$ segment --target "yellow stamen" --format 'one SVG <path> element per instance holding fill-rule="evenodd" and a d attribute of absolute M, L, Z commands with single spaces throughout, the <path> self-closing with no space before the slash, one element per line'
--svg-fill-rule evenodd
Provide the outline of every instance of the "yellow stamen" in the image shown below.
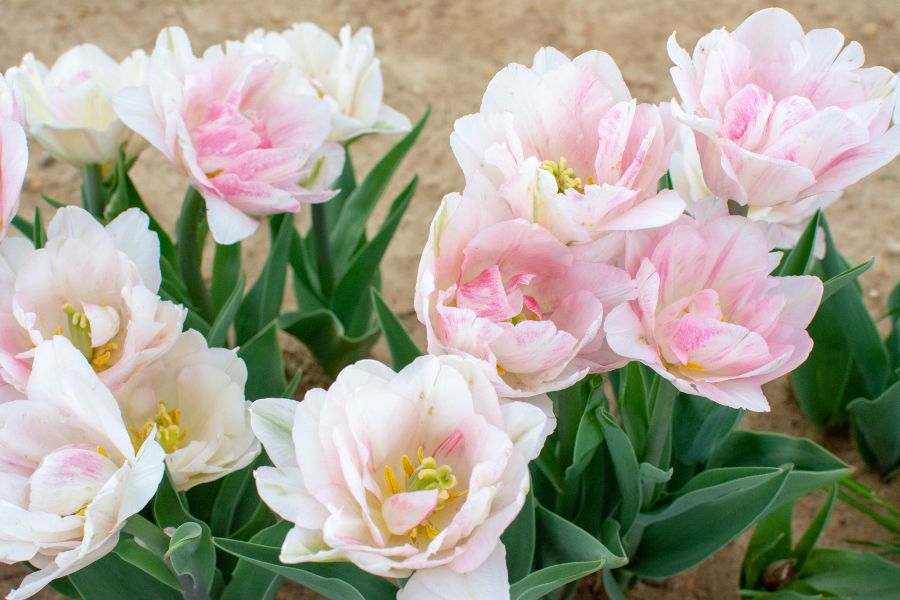
<path fill-rule="evenodd" d="M 400 489 L 392 469 L 388 466 L 384 466 L 384 476 L 388 487 L 392 494 L 396 494 L 400 492 Z"/>
<path fill-rule="evenodd" d="M 107 451 L 102 446 L 98 446 L 96 449 L 97 453 L 109 459 L 109 455 Z"/>
<path fill-rule="evenodd" d="M 118 344 L 110 341 L 94 349 L 92 354 L 91 363 L 95 371 L 99 372 L 108 368 L 108 364 L 112 356 L 112 352 L 118 349 Z"/>
<path fill-rule="evenodd" d="M 419 446 L 417 450 L 417 456 L 419 464 L 421 464 L 424 460 L 424 450 L 422 446 Z"/>
<path fill-rule="evenodd" d="M 187 428 L 180 425 L 180 409 L 168 410 L 165 402 L 160 402 L 158 412 L 155 418 L 147 422 L 139 429 L 131 428 L 130 433 L 135 450 L 138 450 L 156 426 L 156 440 L 168 455 L 175 452 L 187 434 Z"/>
<path fill-rule="evenodd" d="M 411 477 L 414 470 L 412 463 L 408 455 L 402 455 L 402 464 L 405 474 L 407 478 Z"/>
<path fill-rule="evenodd" d="M 573 169 L 567 165 L 567 161 L 565 157 L 560 157 L 559 161 L 545 160 L 540 164 L 542 169 L 552 174 L 556 180 L 559 192 L 563 192 L 569 189 L 574 189 L 580 193 L 584 193 L 584 189 L 581 178 L 576 177 Z M 589 178 L 589 183 L 594 181 Z"/>
<path fill-rule="evenodd" d="M 433 526 L 431 522 L 427 521 L 424 526 L 426 533 L 430 539 L 433 539 L 439 535 L 439 530 Z"/>
<path fill-rule="evenodd" d="M 208 179 L 213 179 L 223 173 L 223 169 L 218 169 L 206 174 Z"/>
<path fill-rule="evenodd" d="M 689 361 L 684 365 L 686 369 L 696 371 L 703 371 L 705 370 L 703 366 L 699 364 L 692 362 Z"/>
<path fill-rule="evenodd" d="M 498 375 L 502 376 L 505 375 L 506 372 L 504 368 L 498 364 L 497 366 L 496 364 L 496 368 Z"/>

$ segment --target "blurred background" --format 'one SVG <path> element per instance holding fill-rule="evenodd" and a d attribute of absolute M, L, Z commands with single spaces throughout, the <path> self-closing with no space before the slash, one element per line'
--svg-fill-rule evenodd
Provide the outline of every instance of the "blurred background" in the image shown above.
<path fill-rule="evenodd" d="M 430 103 L 434 114 L 394 182 L 398 188 L 418 172 L 420 186 L 383 264 L 385 297 L 420 341 L 425 338 L 412 313 L 412 297 L 418 260 L 432 215 L 444 194 L 461 188 L 463 180 L 449 147 L 448 137 L 456 117 L 477 111 L 485 85 L 498 70 L 512 62 L 529 63 L 540 46 L 553 46 L 572 56 L 591 49 L 605 50 L 616 60 L 634 97 L 652 103 L 671 99 L 675 92 L 668 75 L 667 37 L 676 30 L 680 44 L 690 49 L 700 36 L 719 26 L 733 30 L 748 14 L 776 3 L 744 0 L 629 1 L 625 0 L 392 1 L 204 0 L 0 0 L 0 66 L 4 71 L 31 51 L 48 66 L 70 46 L 90 41 L 120 60 L 137 46 L 151 51 L 159 29 L 170 24 L 185 27 L 198 54 L 210 45 L 229 39 L 241 39 L 255 28 L 283 30 L 295 22 L 312 21 L 336 35 L 342 24 L 372 27 L 385 81 L 385 101 L 416 121 Z M 900 277 L 900 163 L 896 161 L 847 191 L 827 213 L 842 252 L 855 264 L 874 255 L 876 265 L 862 277 L 871 310 L 880 315 L 887 294 Z M 850 4 L 844 0 L 780 2 L 807 28 L 835 27 L 864 46 L 867 66 L 882 65 L 896 72 L 900 67 L 900 1 L 870 0 Z M 745 537 L 728 546 L 701 567 L 657 586 L 641 584 L 632 597 L 644 599 L 722 599 L 735 597 L 739 566 L 745 545 Z M 811 437 L 856 466 L 859 458 L 845 432 L 824 436 L 809 425 L 793 403 L 786 380 L 766 388 L 774 412 L 745 419 L 744 426 Z M 186 182 L 157 152 L 147 150 L 131 173 L 147 204 L 167 227 L 173 227 Z M 29 215 L 43 193 L 62 202 L 77 202 L 79 175 L 72 167 L 51 160 L 33 144 L 22 212 Z M 824 542 L 838 546 L 850 538 L 877 539 L 880 531 L 839 504 Z M 395 140 L 371 137 L 352 146 L 358 173 L 365 173 Z M 243 246 L 250 276 L 265 254 L 267 241 L 262 231 Z M 5 593 L 21 575 L 21 569 L 0 568 L 0 593 Z M 311 365 L 302 346 L 285 339 L 295 365 Z M 324 383 L 321 374 L 305 368 L 304 386 Z M 885 497 L 900 504 L 897 482 L 882 491 Z M 280 598 L 312 598 L 297 590 L 285 590 Z M 587 584 L 578 597 L 604 597 Z M 872 486 L 877 479 L 864 476 L 862 480 Z M 817 506 L 813 502 L 807 512 L 810 519 Z"/>

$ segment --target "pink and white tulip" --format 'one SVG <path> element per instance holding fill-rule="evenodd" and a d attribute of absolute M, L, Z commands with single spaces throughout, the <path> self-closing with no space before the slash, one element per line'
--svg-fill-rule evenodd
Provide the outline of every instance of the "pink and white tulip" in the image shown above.
<path fill-rule="evenodd" d="M 673 33 L 667 48 L 675 66 L 670 70 L 682 103 L 672 109 L 678 118 L 694 130 L 705 183 L 716 196 L 749 206 L 748 218 L 775 223 L 781 228 L 779 246 L 793 246 L 812 214 L 836 200 L 844 189 L 892 160 L 900 151 L 900 128 L 891 125 L 896 103 L 897 76 L 884 67 L 862 68 L 865 53 L 856 41 L 844 47 L 844 36 L 836 29 L 818 29 L 805 33 L 795 18 L 784 9 L 768 8 L 749 16 L 733 33 L 723 29 L 711 32 L 697 43 L 692 56 L 677 44 Z"/>
<path fill-rule="evenodd" d="M 543 225 L 564 242 L 588 242 L 612 232 L 658 227 L 674 221 L 684 210 L 684 202 L 672 190 L 656 191 L 659 178 L 666 173 L 676 127 L 667 107 L 638 103 L 632 98 L 615 63 L 609 55 L 598 51 L 587 52 L 572 60 L 551 47 L 537 51 L 532 68 L 514 63 L 498 73 L 487 87 L 479 113 L 460 118 L 454 126 L 451 144 L 469 185 L 486 179 L 508 203 L 514 215 Z"/>
<path fill-rule="evenodd" d="M 491 191 L 479 196 L 471 186 L 463 196 L 452 194 L 445 197 L 432 223 L 430 235 L 420 263 L 415 300 L 417 316 L 426 327 L 430 354 L 452 354 L 477 358 L 502 397 L 523 397 L 567 388 L 591 372 L 603 372 L 624 363 L 605 346 L 602 325 L 605 311 L 634 296 L 634 285 L 624 271 L 612 265 L 595 244 L 567 246 L 543 226 L 513 217 L 494 198 Z"/>
<path fill-rule="evenodd" d="M 399 597 L 409 600 L 425 600 L 432 583 L 473 579 L 482 582 L 481 588 L 508 594 L 508 580 L 500 535 L 520 511 L 530 486 L 527 462 L 538 454 L 552 425 L 543 410 L 533 404 L 517 401 L 503 403 L 475 362 L 449 356 L 419 358 L 398 373 L 377 362 L 365 360 L 345 368 L 328 390 L 312 389 L 301 403 L 285 399 L 257 400 L 251 408 L 253 428 L 275 466 L 258 468 L 255 473 L 259 494 L 272 510 L 295 525 L 283 543 L 280 560 L 286 563 L 348 560 L 370 573 L 390 578 L 411 576 L 409 587 Z M 467 594 L 455 598 L 476 598 Z"/>
<path fill-rule="evenodd" d="M 812 340 L 805 330 L 817 310 L 823 291 L 821 280 L 814 276 L 776 277 L 768 275 L 779 263 L 781 253 L 771 251 L 765 227 L 738 216 L 727 216 L 722 205 L 704 211 L 700 220 L 685 216 L 673 224 L 656 232 L 632 233 L 628 246 L 627 268 L 637 283 L 637 297 L 612 310 L 605 321 L 606 340 L 617 354 L 646 364 L 684 393 L 703 396 L 726 406 L 764 412 L 769 408 L 760 386 L 802 365 L 812 348 Z"/>
<path fill-rule="evenodd" d="M 24 128 L 24 104 L 19 91 L 0 76 L 0 240 L 4 239 L 10 223 L 18 211 L 21 190 L 24 182 L 29 156 Z"/>
<path fill-rule="evenodd" d="M 182 334 L 172 348 L 148 366 L 130 378 L 115 394 L 135 445 L 139 445 L 155 431 L 155 437 L 166 453 L 166 465 L 177 490 L 186 490 L 196 485 L 213 481 L 247 466 L 259 453 L 259 445 L 250 426 L 249 401 L 245 400 L 244 389 L 247 378 L 247 367 L 234 350 L 208 347 L 205 339 L 198 332 L 191 330 Z"/>
<path fill-rule="evenodd" d="M 323 202 L 335 194 L 327 188 L 341 172 L 344 156 L 341 146 L 326 142 L 330 131 L 330 111 L 327 102 L 318 98 L 314 88 L 294 66 L 236 42 L 211 47 L 200 57 L 195 56 L 184 30 L 173 27 L 162 30 L 149 62 L 147 85 L 122 90 L 113 100 L 118 116 L 188 175 L 191 183 L 205 199 L 210 230 L 218 243 L 230 244 L 249 237 L 258 226 L 257 216 L 299 211 L 304 203 Z"/>
<path fill-rule="evenodd" d="M 53 580 L 68 575 L 101 558 L 115 547 L 125 521 L 142 509 L 155 493 L 164 471 L 163 449 L 151 438 L 134 448 L 114 398 L 68 340 L 59 336 L 40 346 L 35 352 L 34 371 L 22 399 L 0 403 L 0 563 L 28 562 L 38 569 L 25 577 L 20 586 L 6 597 L 10 600 L 20 600 L 33 596 Z"/>
<path fill-rule="evenodd" d="M 383 103 L 383 84 L 380 62 L 374 55 L 375 50 L 371 29 L 365 26 L 354 34 L 349 24 L 342 27 L 337 39 L 313 23 L 297 23 L 290 29 L 280 33 L 256 30 L 245 39 L 246 44 L 298 67 L 309 80 L 320 97 L 328 103 L 332 114 L 332 126 L 329 139 L 342 142 L 373 133 L 389 134 L 409 131 L 411 127 L 409 118 Z"/>
<path fill-rule="evenodd" d="M 184 308 L 159 298 L 160 273 L 158 237 L 149 228 L 148 216 L 136 209 L 127 210 L 105 227 L 80 207 L 67 207 L 59 210 L 47 227 L 47 244 L 37 251 L 23 238 L 9 238 L 0 243 L 0 378 L 23 391 L 30 376 L 36 348 L 59 334 L 68 337 L 105 384 L 114 390 L 131 375 L 172 347 L 180 334 L 185 316 Z"/>
<path fill-rule="evenodd" d="M 50 154 L 60 160 L 79 167 L 90 164 L 107 164 L 117 160 L 121 145 L 126 144 L 126 157 L 134 159 L 145 146 L 144 142 L 118 119 L 112 105 L 112 96 L 124 87 L 144 84 L 147 56 L 142 50 L 137 50 L 120 63 L 116 61 L 92 44 L 83 44 L 68 50 L 49 68 L 30 53 L 25 56 L 20 66 L 11 68 L 7 73 L 8 82 L 17 88 L 24 100 L 28 134 Z"/>

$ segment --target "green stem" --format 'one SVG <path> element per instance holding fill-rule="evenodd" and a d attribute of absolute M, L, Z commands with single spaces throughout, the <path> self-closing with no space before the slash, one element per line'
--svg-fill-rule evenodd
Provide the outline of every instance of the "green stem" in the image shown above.
<path fill-rule="evenodd" d="M 212 322 L 215 312 L 210 295 L 203 281 L 201 267 L 203 249 L 199 229 L 201 221 L 205 215 L 204 201 L 202 195 L 191 186 L 186 193 L 177 226 L 177 239 L 176 250 L 180 271 L 189 295 L 194 304 L 206 320 Z"/>
<path fill-rule="evenodd" d="M 96 218 L 102 221 L 106 202 L 106 192 L 101 171 L 101 166 L 98 164 L 89 164 L 84 167 L 82 171 L 82 191 L 84 208 Z"/>
<path fill-rule="evenodd" d="M 663 470 L 668 469 L 668 464 L 662 464 L 671 446 L 671 437 L 675 403 L 678 393 L 677 389 L 656 375 L 650 394 L 653 402 L 651 419 L 649 425 L 648 438 L 644 461 Z M 643 487 L 643 503 L 647 507 L 652 500 L 656 484 L 648 481 Z"/>
<path fill-rule="evenodd" d="M 326 209 L 325 203 L 312 204 L 312 233 L 314 239 L 321 291 L 323 296 L 330 299 L 333 290 L 334 278 Z"/>

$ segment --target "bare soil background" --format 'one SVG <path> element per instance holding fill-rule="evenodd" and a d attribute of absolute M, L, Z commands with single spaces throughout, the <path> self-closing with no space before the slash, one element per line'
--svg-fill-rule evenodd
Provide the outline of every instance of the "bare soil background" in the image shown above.
<path fill-rule="evenodd" d="M 751 12 L 773 4 L 759 1 L 647 0 L 509 1 L 489 0 L 394 2 L 343 0 L 322 1 L 148 0 L 0 0 L 0 65 L 5 71 L 30 50 L 48 65 L 70 46 L 91 41 L 119 59 L 136 47 L 151 49 L 158 31 L 169 24 L 186 28 L 197 52 L 223 40 L 241 38 L 256 27 L 281 30 L 298 21 L 312 21 L 335 33 L 343 23 L 372 26 L 385 80 L 386 101 L 416 120 L 430 103 L 434 112 L 424 133 L 395 179 L 394 193 L 416 173 L 421 177 L 418 191 L 384 263 L 384 296 L 421 341 L 424 335 L 411 310 L 417 263 L 432 215 L 444 193 L 460 189 L 463 181 L 449 148 L 448 137 L 455 118 L 477 110 L 486 84 L 499 69 L 511 62 L 529 63 L 536 48 L 550 44 L 572 56 L 592 48 L 607 51 L 618 63 L 635 97 L 654 103 L 674 96 L 665 47 L 667 36 L 676 29 L 682 46 L 690 47 L 707 31 L 720 27 L 734 28 Z M 846 195 L 827 212 L 841 249 L 854 263 L 875 256 L 876 264 L 863 278 L 871 310 L 879 315 L 888 292 L 900 278 L 900 160 L 846 191 Z M 849 39 L 863 43 L 868 64 L 900 70 L 900 1 L 882 0 L 849 3 L 843 0 L 782 2 L 807 28 L 836 26 Z M 793 400 L 787 381 L 776 381 L 766 389 L 773 412 L 746 417 L 744 427 L 810 437 L 856 467 L 863 482 L 878 487 L 884 497 L 900 504 L 900 488 L 865 472 L 846 430 L 823 435 L 808 424 Z M 747 539 L 746 533 L 698 568 L 656 585 L 640 584 L 629 596 L 640 600 L 735 599 L 740 565 Z M 186 182 L 157 152 L 148 149 L 132 172 L 137 185 L 156 216 L 169 227 L 173 226 Z M 33 144 L 22 214 L 29 214 L 43 193 L 64 202 L 78 201 L 78 175 L 71 167 L 51 161 Z M 830 545 L 846 545 L 848 539 L 885 539 L 881 530 L 839 502 L 823 541 Z M 306 387 L 327 383 L 300 344 L 284 338 L 290 364 L 304 367 Z M 357 172 L 363 174 L 394 140 L 370 138 L 353 146 Z M 263 228 L 245 247 L 245 262 L 253 278 L 268 246 Z M 0 592 L 5 594 L 25 573 L 22 567 L 0 567 Z M 797 526 L 809 523 L 821 497 L 798 506 Z M 303 590 L 286 587 L 278 597 L 286 600 L 317 597 Z M 603 591 L 587 582 L 578 593 L 581 598 L 604 598 Z M 57 598 L 49 590 L 37 598 Z"/>

